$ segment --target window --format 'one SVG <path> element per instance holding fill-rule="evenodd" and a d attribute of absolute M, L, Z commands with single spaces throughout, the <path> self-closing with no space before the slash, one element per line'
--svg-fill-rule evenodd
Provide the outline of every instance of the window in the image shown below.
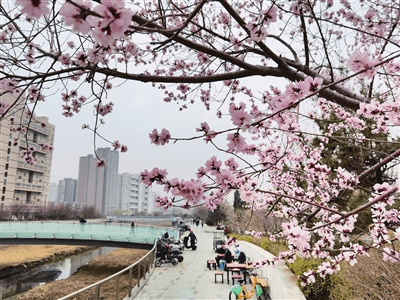
<path fill-rule="evenodd" d="M 10 154 L 11 153 L 11 149 L 9 148 L 8 147 L 7 154 Z"/>
<path fill-rule="evenodd" d="M 8 170 L 9 164 L 6 164 L 5 166 L 5 170 Z"/>
<path fill-rule="evenodd" d="M 5 172 L 4 177 L 7 177 L 8 176 L 8 172 Z"/>
<path fill-rule="evenodd" d="M 11 147 L 12 144 L 10 140 L 8 143 L 9 148 L 10 147 Z"/>
<path fill-rule="evenodd" d="M 13 137 L 12 133 L 9 134 L 9 139 L 12 139 Z"/>
<path fill-rule="evenodd" d="M 6 191 L 6 187 L 3 187 L 2 193 L 5 194 Z"/>
<path fill-rule="evenodd" d="M 6 185 L 7 183 L 7 179 L 4 179 L 4 180 L 3 184 Z"/>
<path fill-rule="evenodd" d="M 4 201 L 5 200 L 5 196 L 2 196 L 1 201 Z M 3 207 L 3 204 L 2 205 Z"/>
<path fill-rule="evenodd" d="M 6 161 L 9 162 L 10 160 L 10 156 L 7 156 Z"/>

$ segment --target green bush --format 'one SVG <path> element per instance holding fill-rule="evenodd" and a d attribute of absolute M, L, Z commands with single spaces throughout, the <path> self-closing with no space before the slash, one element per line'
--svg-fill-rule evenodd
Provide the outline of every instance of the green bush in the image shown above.
<path fill-rule="evenodd" d="M 269 239 L 267 238 L 262 238 L 261 241 L 261 248 L 265 249 L 266 251 L 269 247 Z"/>
<path fill-rule="evenodd" d="M 293 263 L 287 263 L 287 265 L 294 275 L 299 278 L 297 284 L 303 293 L 307 300 L 311 300 L 330 299 L 330 292 L 333 286 L 333 282 L 337 282 L 334 279 L 335 275 L 328 275 L 324 278 L 319 277 L 321 276 L 316 276 L 314 283 L 308 284 L 304 287 L 300 285 L 301 281 L 300 277 L 305 272 L 312 269 L 316 271 L 318 267 L 322 262 L 322 260 L 306 259 L 299 258 Z"/>

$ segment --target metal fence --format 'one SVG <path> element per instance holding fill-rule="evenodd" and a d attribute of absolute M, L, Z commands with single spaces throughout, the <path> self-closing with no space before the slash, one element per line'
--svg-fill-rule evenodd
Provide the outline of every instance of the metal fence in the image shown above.
<path fill-rule="evenodd" d="M 148 279 L 153 272 L 155 267 L 154 263 L 156 254 L 156 243 L 154 247 L 141 259 L 130 266 L 118 272 L 113 275 L 68 295 L 58 299 L 59 300 L 65 300 L 72 299 L 76 300 L 85 299 L 90 299 L 97 300 L 102 299 L 114 299 L 118 300 L 123 299 L 126 297 L 131 297 L 133 288 L 136 287 L 138 288 L 145 284 L 145 279 Z M 110 294 L 110 292 L 114 295 L 112 298 L 109 297 L 105 298 L 102 295 L 102 287 L 107 288 L 107 293 Z M 112 290 L 110 291 L 110 285 Z"/>

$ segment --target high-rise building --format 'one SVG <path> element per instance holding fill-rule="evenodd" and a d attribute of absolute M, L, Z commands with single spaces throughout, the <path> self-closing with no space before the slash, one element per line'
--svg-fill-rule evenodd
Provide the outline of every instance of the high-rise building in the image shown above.
<path fill-rule="evenodd" d="M 50 182 L 49 194 L 49 198 L 48 202 L 54 203 L 58 201 L 58 187 L 57 183 L 53 182 L 51 184 Z"/>
<path fill-rule="evenodd" d="M 77 193 L 78 181 L 77 179 L 67 178 L 63 178 L 65 179 L 59 181 L 58 188 L 58 202 L 67 203 L 75 203 L 77 200 Z"/>
<path fill-rule="evenodd" d="M 18 99 L 16 94 L 5 94 L 1 96 L 0 101 L 15 105 L 13 112 L 14 119 L 21 124 L 22 131 L 12 131 L 11 128 L 13 126 L 8 118 L 0 121 L 0 171 L 1 207 L 17 204 L 29 205 L 33 207 L 46 205 L 48 200 L 52 157 L 52 153 L 43 151 L 39 145 L 41 143 L 46 143 L 53 146 L 55 125 L 48 123 L 48 118 L 43 116 L 31 118 L 25 114 L 26 110 L 23 97 Z M 36 150 L 34 156 L 36 164 L 32 165 L 27 163 L 23 157 L 22 152 L 32 145 Z M 18 139 L 18 146 L 13 146 L 13 142 L 14 138 Z"/>
<path fill-rule="evenodd" d="M 112 150 L 109 148 L 98 148 L 96 152 L 100 159 L 104 158 L 106 161 L 106 165 L 104 168 L 103 188 L 103 194 L 104 214 L 106 215 L 113 211 L 113 210 L 117 209 L 117 184 L 118 178 L 119 156 L 119 152 Z"/>
<path fill-rule="evenodd" d="M 79 166 L 78 185 L 77 202 L 82 205 L 93 206 L 97 209 L 95 210 L 102 215 L 106 215 L 108 214 L 117 207 L 116 200 L 117 188 L 119 155 L 117 151 L 112 150 L 109 148 L 98 148 L 96 152 L 99 158 L 104 158 L 106 161 L 106 166 L 101 168 L 96 167 L 97 158 L 92 155 L 88 155 L 85 157 L 80 157 Z"/>
<path fill-rule="evenodd" d="M 118 175 L 117 203 L 119 210 L 130 210 L 134 212 L 144 212 L 148 213 L 152 211 L 154 205 L 152 201 L 152 195 L 150 188 L 146 185 L 140 182 L 140 175 L 136 174 L 123 173 Z"/>

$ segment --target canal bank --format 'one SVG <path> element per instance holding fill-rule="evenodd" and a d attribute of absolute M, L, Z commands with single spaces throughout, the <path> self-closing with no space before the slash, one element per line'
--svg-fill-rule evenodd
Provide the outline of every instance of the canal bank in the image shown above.
<path fill-rule="evenodd" d="M 14 299 L 19 300 L 57 299 L 90 285 L 114 274 L 132 264 L 148 253 L 148 250 L 136 249 L 118 249 L 110 253 L 97 257 L 87 264 L 78 269 L 78 271 L 67 279 L 63 280 L 54 281 L 41 286 L 38 286 Z M 102 287 L 102 296 L 106 299 L 111 299 L 115 298 L 115 292 L 116 282 L 112 280 L 103 286 Z M 94 290 L 89 290 L 88 292 L 81 295 L 76 299 L 89 299 L 94 292 Z M 121 290 L 127 289 L 127 284 L 125 289 L 123 277 L 119 284 Z M 134 279 L 134 284 L 136 283 Z"/>
<path fill-rule="evenodd" d="M 8 299 L 25 292 L 33 288 L 55 280 L 62 280 L 68 278 L 78 270 L 81 266 L 85 265 L 95 258 L 115 250 L 115 248 L 106 247 L 94 248 L 82 247 L 70 252 L 74 255 L 67 255 L 67 251 L 57 252 L 58 255 L 52 255 L 39 261 L 29 262 L 25 264 L 21 264 L 16 267 L 3 269 L 0 273 L 1 274 L 0 285 L 0 299 Z M 24 246 L 30 250 L 32 246 Z M 11 246 L 10 252 L 13 248 Z"/>

